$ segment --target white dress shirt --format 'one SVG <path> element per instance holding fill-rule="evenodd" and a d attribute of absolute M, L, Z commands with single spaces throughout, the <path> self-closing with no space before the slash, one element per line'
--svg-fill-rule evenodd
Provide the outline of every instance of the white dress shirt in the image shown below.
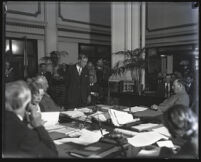
<path fill-rule="evenodd" d="M 78 65 L 76 65 L 77 70 L 79 74 L 80 75 L 81 75 L 82 69 L 83 68 Z"/>

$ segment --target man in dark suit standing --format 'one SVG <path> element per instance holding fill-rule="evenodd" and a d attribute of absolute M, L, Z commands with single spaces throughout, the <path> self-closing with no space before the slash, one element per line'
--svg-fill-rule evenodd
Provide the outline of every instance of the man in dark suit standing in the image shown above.
<path fill-rule="evenodd" d="M 86 66 L 88 61 L 88 57 L 86 55 L 82 54 L 78 56 L 78 63 L 77 63 L 73 65 L 69 66 L 65 80 L 66 80 L 66 100 L 65 109 L 74 108 L 79 107 L 86 106 L 90 97 L 89 77 L 89 75 L 88 70 Z"/>
<path fill-rule="evenodd" d="M 22 81 L 18 81 L 14 82 L 6 83 L 5 94 L 5 107 L 6 111 L 5 112 L 4 121 L 5 125 L 3 135 L 3 157 L 8 158 L 54 158 L 59 156 L 54 143 L 43 126 L 43 122 L 41 118 L 41 114 L 33 108 L 29 106 L 31 99 L 31 92 L 26 82 Z"/>

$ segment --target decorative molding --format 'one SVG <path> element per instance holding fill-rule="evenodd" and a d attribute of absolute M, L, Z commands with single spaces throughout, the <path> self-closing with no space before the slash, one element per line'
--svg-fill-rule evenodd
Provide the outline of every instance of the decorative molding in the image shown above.
<path fill-rule="evenodd" d="M 180 25 L 170 26 L 159 28 L 151 29 L 147 26 L 149 25 L 148 22 L 149 24 L 148 19 L 148 4 L 147 2 L 146 9 L 146 28 L 148 32 L 151 32 L 164 30 L 173 29 L 186 27 L 198 25 L 197 23 L 191 23 Z"/>
<path fill-rule="evenodd" d="M 17 26 L 25 27 L 34 28 L 44 29 L 45 27 L 45 25 L 29 24 L 31 23 L 26 24 L 28 23 L 24 24 L 26 23 L 14 22 L 6 22 L 6 25 Z"/>
<path fill-rule="evenodd" d="M 111 26 L 107 25 L 98 24 L 85 22 L 84 21 L 80 21 L 71 19 L 67 19 L 62 16 L 61 11 L 61 4 L 62 3 L 58 2 L 58 17 L 62 19 L 61 20 L 65 22 L 69 22 L 74 23 L 87 25 L 99 27 L 107 28 L 111 28 Z"/>
<path fill-rule="evenodd" d="M 104 36 L 111 37 L 111 34 L 107 33 L 109 34 L 105 33 L 100 33 L 93 31 L 84 31 L 71 29 L 61 28 L 59 26 L 58 31 L 74 32 L 77 33 L 88 34 L 95 35 L 99 35 Z"/>
<path fill-rule="evenodd" d="M 94 41 L 103 42 L 107 42 L 111 44 L 111 41 L 103 40 L 95 39 L 85 38 L 81 38 L 73 37 L 65 36 L 61 35 L 63 36 L 59 36 L 59 38 L 66 38 L 73 39 L 86 40 Z M 60 41 L 60 40 L 59 39 L 59 41 Z"/>
<path fill-rule="evenodd" d="M 19 34 L 24 34 L 22 35 L 26 34 L 27 35 L 40 36 L 44 37 L 44 34 L 38 33 L 29 33 L 25 32 L 13 31 L 6 31 L 6 34 L 9 34 L 7 35 L 12 34 L 16 34 L 14 35 Z M 21 36 L 20 37 L 21 39 Z"/>
<path fill-rule="evenodd" d="M 147 43 L 146 46 L 149 47 L 152 45 L 157 45 L 161 46 L 163 44 L 167 45 L 168 44 L 173 44 L 177 43 L 178 46 L 178 44 L 181 45 L 182 43 L 186 43 L 184 42 L 191 44 L 196 41 L 196 42 L 199 40 L 192 39 L 194 40 L 189 40 L 177 41 L 171 42 L 173 41 L 167 42 L 161 42 L 151 43 Z"/>
<path fill-rule="evenodd" d="M 21 12 L 23 11 L 9 10 L 8 8 L 7 13 L 14 14 L 22 15 L 26 16 L 37 17 L 40 13 L 41 15 L 41 2 L 38 2 L 38 8 L 36 12 L 35 13 Z"/>
<path fill-rule="evenodd" d="M 146 38 L 146 40 L 150 40 L 159 39 L 165 38 L 178 37 L 188 36 L 192 35 L 196 35 L 197 33 L 194 32 L 194 33 L 178 34 L 165 36 L 158 36 L 154 37 Z"/>

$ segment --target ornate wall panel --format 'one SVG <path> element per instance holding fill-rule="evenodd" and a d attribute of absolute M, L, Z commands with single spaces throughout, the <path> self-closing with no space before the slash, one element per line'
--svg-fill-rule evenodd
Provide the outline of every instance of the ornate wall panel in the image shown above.
<path fill-rule="evenodd" d="M 13 2 L 9 1 L 7 3 L 7 17 L 8 19 L 12 18 L 22 20 L 31 20 L 39 22 L 43 22 L 44 20 L 44 7 L 43 2 L 35 1 L 11 1 Z"/>
<path fill-rule="evenodd" d="M 174 44 L 180 44 L 193 43 L 197 41 L 198 39 L 198 8 L 193 8 L 191 2 L 148 2 L 146 6 L 146 45 L 149 46 L 161 46 Z"/>
<path fill-rule="evenodd" d="M 88 2 L 79 2 L 81 3 L 73 2 L 58 2 L 58 14 L 57 12 L 58 17 L 57 22 L 58 36 L 61 37 L 65 38 L 70 39 L 73 41 L 80 39 L 80 41 L 87 41 L 94 42 L 94 41 L 102 43 L 103 43 L 104 40 L 106 44 L 111 41 L 111 28 L 110 21 L 111 23 L 110 17 L 107 13 L 111 12 L 110 11 L 110 4 L 106 3 L 101 3 L 99 8 L 96 3 Z M 102 10 L 102 13 L 99 11 Z"/>

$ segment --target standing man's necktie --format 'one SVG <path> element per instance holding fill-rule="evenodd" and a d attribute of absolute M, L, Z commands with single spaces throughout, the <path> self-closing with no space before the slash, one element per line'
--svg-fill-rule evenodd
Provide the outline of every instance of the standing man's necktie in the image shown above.
<path fill-rule="evenodd" d="M 80 66 L 79 71 L 79 75 L 81 75 L 82 68 Z"/>

